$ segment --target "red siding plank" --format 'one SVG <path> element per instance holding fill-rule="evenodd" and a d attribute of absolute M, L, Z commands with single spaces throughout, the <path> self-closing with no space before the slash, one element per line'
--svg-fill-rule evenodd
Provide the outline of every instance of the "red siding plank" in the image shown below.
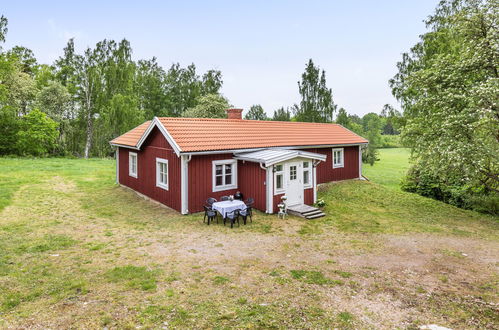
<path fill-rule="evenodd" d="M 320 148 L 302 149 L 306 151 L 323 154 L 327 156 L 326 161 L 319 163 L 317 167 L 317 184 L 325 183 L 328 182 L 359 178 L 359 150 L 358 146 L 351 146 L 347 147 L 344 147 L 344 167 L 333 169 L 332 160 L 332 148 Z"/>
<path fill-rule="evenodd" d="M 180 168 L 180 160 L 159 130 L 155 127 L 143 145 L 142 150 L 136 150 L 119 147 L 119 183 L 131 188 L 144 195 L 176 210 L 180 211 L 181 207 L 180 196 L 180 179 L 181 175 Z M 168 168 L 169 190 L 165 190 L 156 186 L 156 158 L 163 158 L 168 160 Z M 136 178 L 129 176 L 128 166 L 129 158 L 129 152 L 133 152 L 137 153 L 138 161 L 137 160 L 138 177 Z"/>

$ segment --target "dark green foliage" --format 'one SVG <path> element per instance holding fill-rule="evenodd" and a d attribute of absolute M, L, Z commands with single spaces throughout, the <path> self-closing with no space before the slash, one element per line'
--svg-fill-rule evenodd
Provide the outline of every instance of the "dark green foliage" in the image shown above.
<path fill-rule="evenodd" d="M 249 110 L 247 114 L 245 115 L 245 119 L 250 120 L 267 120 L 267 116 L 262 106 L 258 104 L 256 105 L 252 105 Z"/>
<path fill-rule="evenodd" d="M 426 20 L 428 31 L 420 37 L 420 41 L 397 63 L 398 72 L 390 82 L 393 93 L 402 104 L 406 122 L 402 131 L 403 142 L 412 149 L 414 168 L 409 174 L 404 185 L 405 189 L 436 198 L 458 206 L 480 208 L 475 203 L 487 205 L 493 210 L 499 189 L 499 110 L 497 103 L 499 92 L 499 60 L 497 30 L 499 24 L 498 1 L 445 0 L 440 2 L 434 14 Z"/>
<path fill-rule="evenodd" d="M 4 155 L 13 154 L 17 152 L 16 143 L 17 145 L 17 135 L 19 128 L 20 123 L 17 117 L 15 110 L 7 106 L 0 109 L 0 155 L 3 154 Z"/>
<path fill-rule="evenodd" d="M 285 107 L 282 107 L 274 111 L 274 114 L 272 120 L 277 121 L 290 121 L 291 119 L 291 114 L 289 110 L 283 108 Z"/>
<path fill-rule="evenodd" d="M 35 109 L 21 119 L 19 130 L 17 133 L 17 149 L 19 154 L 42 156 L 48 154 L 56 145 L 58 134 L 57 128 L 58 124 L 51 119 L 44 113 L 37 109 Z"/>
<path fill-rule="evenodd" d="M 311 58 L 306 66 L 305 71 L 302 75 L 302 80 L 298 83 L 301 99 L 300 104 L 294 106 L 293 110 L 297 121 L 310 122 L 333 122 L 333 116 L 337 106 L 334 104 L 332 96 L 332 90 L 326 86 L 326 80 L 325 71 L 314 65 L 314 64 Z"/>
<path fill-rule="evenodd" d="M 429 170 L 425 170 L 418 166 L 412 166 L 408 172 L 407 176 L 402 179 L 401 186 L 402 190 L 419 194 L 423 196 L 435 199 L 459 207 L 467 209 L 472 209 L 479 212 L 499 215 L 499 194 L 494 192 L 485 193 L 481 190 L 474 189 L 470 186 L 454 185 L 442 181 Z"/>

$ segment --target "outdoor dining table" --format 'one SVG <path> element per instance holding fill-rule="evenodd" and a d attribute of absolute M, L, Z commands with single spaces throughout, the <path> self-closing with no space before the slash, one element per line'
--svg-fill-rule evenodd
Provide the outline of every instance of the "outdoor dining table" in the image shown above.
<path fill-rule="evenodd" d="M 226 216 L 226 214 L 237 209 L 244 210 L 246 210 L 246 205 L 243 201 L 237 200 L 232 200 L 234 201 L 227 200 L 229 201 L 224 201 L 216 202 L 212 204 L 212 209 L 218 211 L 222 216 L 224 219 Z"/>

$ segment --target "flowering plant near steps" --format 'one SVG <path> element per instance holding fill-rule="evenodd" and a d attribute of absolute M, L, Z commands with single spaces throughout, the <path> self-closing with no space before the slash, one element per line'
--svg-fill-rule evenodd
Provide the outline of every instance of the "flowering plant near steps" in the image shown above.
<path fill-rule="evenodd" d="M 320 207 L 324 207 L 326 204 L 324 200 L 322 199 L 318 199 L 315 204 L 316 204 L 316 206 Z"/>

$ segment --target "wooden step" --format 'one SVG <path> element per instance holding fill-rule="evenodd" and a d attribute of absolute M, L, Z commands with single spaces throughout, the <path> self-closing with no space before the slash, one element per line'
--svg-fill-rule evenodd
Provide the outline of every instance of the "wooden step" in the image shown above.
<path fill-rule="evenodd" d="M 307 205 L 294 205 L 288 207 L 288 213 L 291 214 L 308 219 L 314 219 L 325 216 L 325 215 L 320 209 Z"/>
<path fill-rule="evenodd" d="M 325 213 L 321 212 L 316 214 L 309 216 L 304 217 L 307 219 L 314 219 L 319 218 L 325 216 Z"/>

